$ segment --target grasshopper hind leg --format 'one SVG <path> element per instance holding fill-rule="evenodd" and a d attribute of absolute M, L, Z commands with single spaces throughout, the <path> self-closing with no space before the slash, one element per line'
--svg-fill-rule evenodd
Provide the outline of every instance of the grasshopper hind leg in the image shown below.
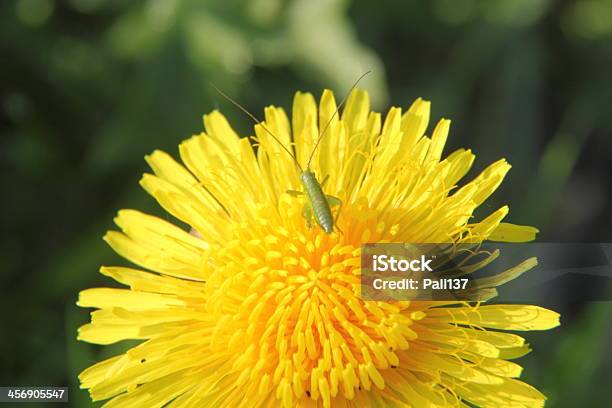
<path fill-rule="evenodd" d="M 342 207 L 342 201 L 338 198 L 334 196 L 328 195 L 326 195 L 327 200 L 330 206 L 331 207 L 338 206 L 339 208 L 334 219 L 334 224 L 335 228 L 337 228 L 339 232 L 343 234 L 343 232 L 339 227 L 337 223 Z"/>
<path fill-rule="evenodd" d="M 302 214 L 303 216 L 306 220 L 308 228 L 312 228 L 313 224 L 314 214 L 312 208 L 307 202 L 302 209 Z"/>
<path fill-rule="evenodd" d="M 313 225 L 314 215 L 311 205 L 309 203 L 305 203 L 302 209 L 302 215 L 306 220 L 306 221 L 308 228 L 312 228 Z M 296 197 L 303 196 L 305 192 L 293 190 L 288 190 L 285 192 L 289 194 L 292 196 Z"/>

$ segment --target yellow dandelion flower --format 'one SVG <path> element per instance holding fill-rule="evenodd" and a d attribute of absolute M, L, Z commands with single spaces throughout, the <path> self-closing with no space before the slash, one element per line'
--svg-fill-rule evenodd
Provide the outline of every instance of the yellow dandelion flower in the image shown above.
<path fill-rule="evenodd" d="M 337 224 L 340 230 L 327 235 L 319 226 L 309 227 L 303 215 L 303 198 L 286 194 L 287 190 L 301 188 L 295 163 L 260 125 L 255 126 L 256 150 L 248 138 L 240 138 L 218 111 L 204 116 L 205 131 L 180 144 L 181 164 L 159 150 L 146 157 L 155 174 L 144 174 L 140 184 L 169 213 L 186 224 L 185 228 L 135 210 L 120 210 L 115 221 L 122 232 L 110 231 L 104 238 L 117 253 L 144 270 L 121 267 L 103 267 L 100 271 L 130 289 L 98 288 L 81 291 L 78 306 L 95 308 L 90 323 L 80 327 L 78 339 L 97 344 L 109 344 L 128 339 L 144 340 L 125 353 L 95 364 L 80 374 L 81 387 L 89 390 L 93 400 L 107 400 L 107 406 L 144 407 L 368 407 L 372 406 L 439 407 L 469 406 L 530 408 L 544 405 L 545 397 L 534 388 L 518 380 L 522 368 L 511 360 L 531 351 L 521 336 L 497 330 L 546 330 L 558 325 L 558 314 L 536 306 L 416 301 L 393 302 L 363 301 L 360 297 L 360 245 L 367 242 L 452 242 L 464 239 L 524 242 L 534 238 L 536 229 L 501 222 L 509 211 L 505 205 L 478 223 L 473 220 L 473 211 L 499 186 L 510 167 L 505 160 L 496 161 L 471 181 L 457 188 L 475 158 L 470 150 L 458 150 L 442 159 L 450 122 L 440 119 L 430 138 L 424 135 L 429 121 L 429 102 L 418 98 L 406 112 L 392 107 L 385 117 L 370 111 L 368 93 L 357 90 L 351 94 L 341 115 L 335 118 L 336 104 L 332 92 L 324 91 L 318 107 L 311 93 L 296 93 L 290 121 L 283 108 L 265 108 L 265 126 L 293 150 L 299 163 L 307 161 L 318 135 L 318 125 L 332 121 L 310 166 L 320 179 L 329 176 L 324 191 L 343 201 Z"/>

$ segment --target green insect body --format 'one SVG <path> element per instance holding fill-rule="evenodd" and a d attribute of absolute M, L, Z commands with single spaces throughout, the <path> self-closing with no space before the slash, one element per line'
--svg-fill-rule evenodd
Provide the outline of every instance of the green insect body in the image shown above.
<path fill-rule="evenodd" d="M 342 202 L 339 198 L 329 195 L 324 194 L 323 187 L 327 180 L 327 175 L 320 184 L 314 173 L 308 168 L 305 170 L 300 170 L 300 178 L 304 191 L 287 190 L 287 193 L 296 196 L 306 195 L 307 200 L 303 208 L 302 214 L 306 220 L 309 227 L 313 226 L 312 225 L 313 218 L 317 224 L 328 234 L 332 234 L 335 224 L 335 220 L 330 209 L 334 206 L 341 206 Z"/>
<path fill-rule="evenodd" d="M 329 126 L 350 93 L 357 85 L 361 79 L 371 72 L 367 71 L 356 81 L 325 126 L 319 136 L 310 156 L 305 169 L 300 165 L 296 158 L 286 146 L 260 121 L 240 104 L 228 96 L 215 86 L 211 84 L 216 90 L 220 94 L 245 113 L 257 124 L 261 126 L 280 146 L 293 160 L 300 172 L 299 178 L 305 192 L 289 190 L 287 192 L 293 195 L 300 195 L 305 194 L 307 198 L 307 202 L 303 209 L 303 214 L 306 219 L 308 226 L 312 226 L 312 218 L 323 229 L 325 233 L 330 234 L 334 231 L 335 221 L 331 209 L 332 206 L 341 205 L 340 199 L 324 194 L 322 187 L 328 178 L 326 177 L 321 184 L 317 179 L 315 173 L 310 170 L 310 165 L 319 144 L 326 132 Z"/>
<path fill-rule="evenodd" d="M 315 174 L 307 169 L 300 174 L 300 180 L 304 188 L 305 193 L 308 199 L 308 204 L 311 209 L 305 208 L 304 212 L 308 222 L 311 223 L 309 218 L 313 217 L 322 229 L 328 234 L 332 233 L 334 225 L 334 219 L 332 215 L 330 202 L 328 198 L 323 192 L 321 185 L 316 178 Z"/>

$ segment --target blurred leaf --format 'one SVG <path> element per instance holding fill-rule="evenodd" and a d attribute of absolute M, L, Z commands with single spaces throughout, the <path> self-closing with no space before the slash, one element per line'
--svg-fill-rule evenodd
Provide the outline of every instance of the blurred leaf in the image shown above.
<path fill-rule="evenodd" d="M 586 39 L 596 39 L 608 37 L 612 34 L 612 2 L 605 0 L 583 0 L 571 3 L 567 6 L 562 21 L 565 30 L 571 35 Z"/>
<path fill-rule="evenodd" d="M 166 43 L 169 32 L 175 23 L 178 1 L 174 0 L 161 1 L 155 0 L 145 2 L 143 8 L 135 2 L 130 9 L 117 19 L 108 32 L 108 39 L 111 50 L 121 57 L 140 59 L 158 52 Z"/>
<path fill-rule="evenodd" d="M 546 376 L 544 380 L 544 391 L 549 397 L 549 405 L 555 407 L 592 407 L 597 406 L 597 390 L 593 387 L 601 362 L 601 358 L 607 356 L 606 346 L 612 342 L 612 333 L 610 323 L 612 319 L 612 303 L 594 303 L 584 310 L 581 320 L 564 331 L 564 335 L 559 340 L 554 352 L 555 358 L 546 369 Z"/>
<path fill-rule="evenodd" d="M 561 194 L 570 176 L 593 124 L 592 111 L 579 99 L 572 106 L 561 123 L 555 136 L 548 144 L 541 158 L 537 172 L 531 180 L 526 197 L 518 212 L 522 220 L 533 223 L 539 222 L 539 226 L 545 227 L 548 223 L 553 221 L 551 209 L 555 208 Z"/>
<path fill-rule="evenodd" d="M 374 70 L 359 86 L 370 91 L 375 109 L 386 110 L 388 102 L 407 108 L 418 95 L 432 100 L 432 123 L 445 116 L 454 120 L 446 152 L 465 146 L 477 152 L 476 170 L 505 155 L 515 167 L 499 191 L 483 206 L 484 213 L 508 201 L 513 221 L 536 224 L 550 240 L 610 239 L 612 198 L 609 159 L 612 155 L 610 101 L 612 97 L 612 55 L 609 48 L 611 2 L 607 0 L 521 0 L 502 2 L 483 0 L 434 0 L 427 2 L 382 2 L 338 0 L 148 0 L 137 2 L 90 0 L 17 0 L 0 2 L 0 183 L 3 187 L 0 280 L 2 285 L 0 346 L 6 351 L 0 374 L 5 383 L 69 384 L 73 406 L 92 406 L 86 392 L 78 390 L 77 374 L 85 367 L 129 347 L 129 342 L 103 348 L 75 341 L 76 328 L 88 320 L 88 312 L 73 305 L 80 290 L 93 285 L 117 285 L 96 272 L 102 263 L 126 264 L 100 240 L 118 208 L 134 208 L 169 218 L 137 185 L 141 172 L 148 171 L 142 156 L 160 148 L 176 156 L 178 142 L 202 130 L 202 114 L 220 107 L 240 134 L 252 134 L 252 123 L 210 90 L 209 81 L 217 84 L 259 116 L 266 105 L 273 103 L 289 108 L 296 89 L 319 93 L 323 87 L 336 90 L 338 100 L 364 70 Z M 537 386 L 546 383 L 552 406 L 600 406 L 610 400 L 610 350 L 603 349 L 610 316 L 596 306 L 566 305 L 563 324 L 553 335 L 531 332 L 529 338 L 543 346 L 525 358 L 527 380 Z"/>
<path fill-rule="evenodd" d="M 295 56 L 294 62 L 299 70 L 304 67 L 320 75 L 329 82 L 328 87 L 335 87 L 347 90 L 360 75 L 371 69 L 372 74 L 364 79 L 360 86 L 369 91 L 374 106 L 381 106 L 386 102 L 388 97 L 384 83 L 385 75 L 383 63 L 372 51 L 360 44 L 349 22 L 344 15 L 346 11 L 346 1 L 340 0 L 327 1 L 323 0 L 304 0 L 292 2 L 288 14 L 290 28 L 289 35 Z"/>

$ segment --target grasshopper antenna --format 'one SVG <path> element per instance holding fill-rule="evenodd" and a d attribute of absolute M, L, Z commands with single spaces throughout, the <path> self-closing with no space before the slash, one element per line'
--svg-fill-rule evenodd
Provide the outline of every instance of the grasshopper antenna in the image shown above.
<path fill-rule="evenodd" d="M 227 95 L 211 82 L 210 81 L 210 85 L 223 97 L 243 112 L 249 117 L 258 125 L 262 126 L 263 129 L 284 149 L 293 160 L 301 172 L 303 172 L 303 170 L 296 158 L 282 142 L 266 127 L 264 123 L 257 119 L 256 117 L 240 104 L 229 96 Z"/>
<path fill-rule="evenodd" d="M 334 118 L 336 117 L 340 109 L 344 104 L 349 96 L 363 78 L 372 72 L 371 70 L 368 70 L 359 77 L 348 91 L 332 116 L 328 121 L 322 131 L 314 147 L 307 163 L 306 169 L 309 169 L 311 162 L 318 147 L 322 139 L 329 127 Z"/>

